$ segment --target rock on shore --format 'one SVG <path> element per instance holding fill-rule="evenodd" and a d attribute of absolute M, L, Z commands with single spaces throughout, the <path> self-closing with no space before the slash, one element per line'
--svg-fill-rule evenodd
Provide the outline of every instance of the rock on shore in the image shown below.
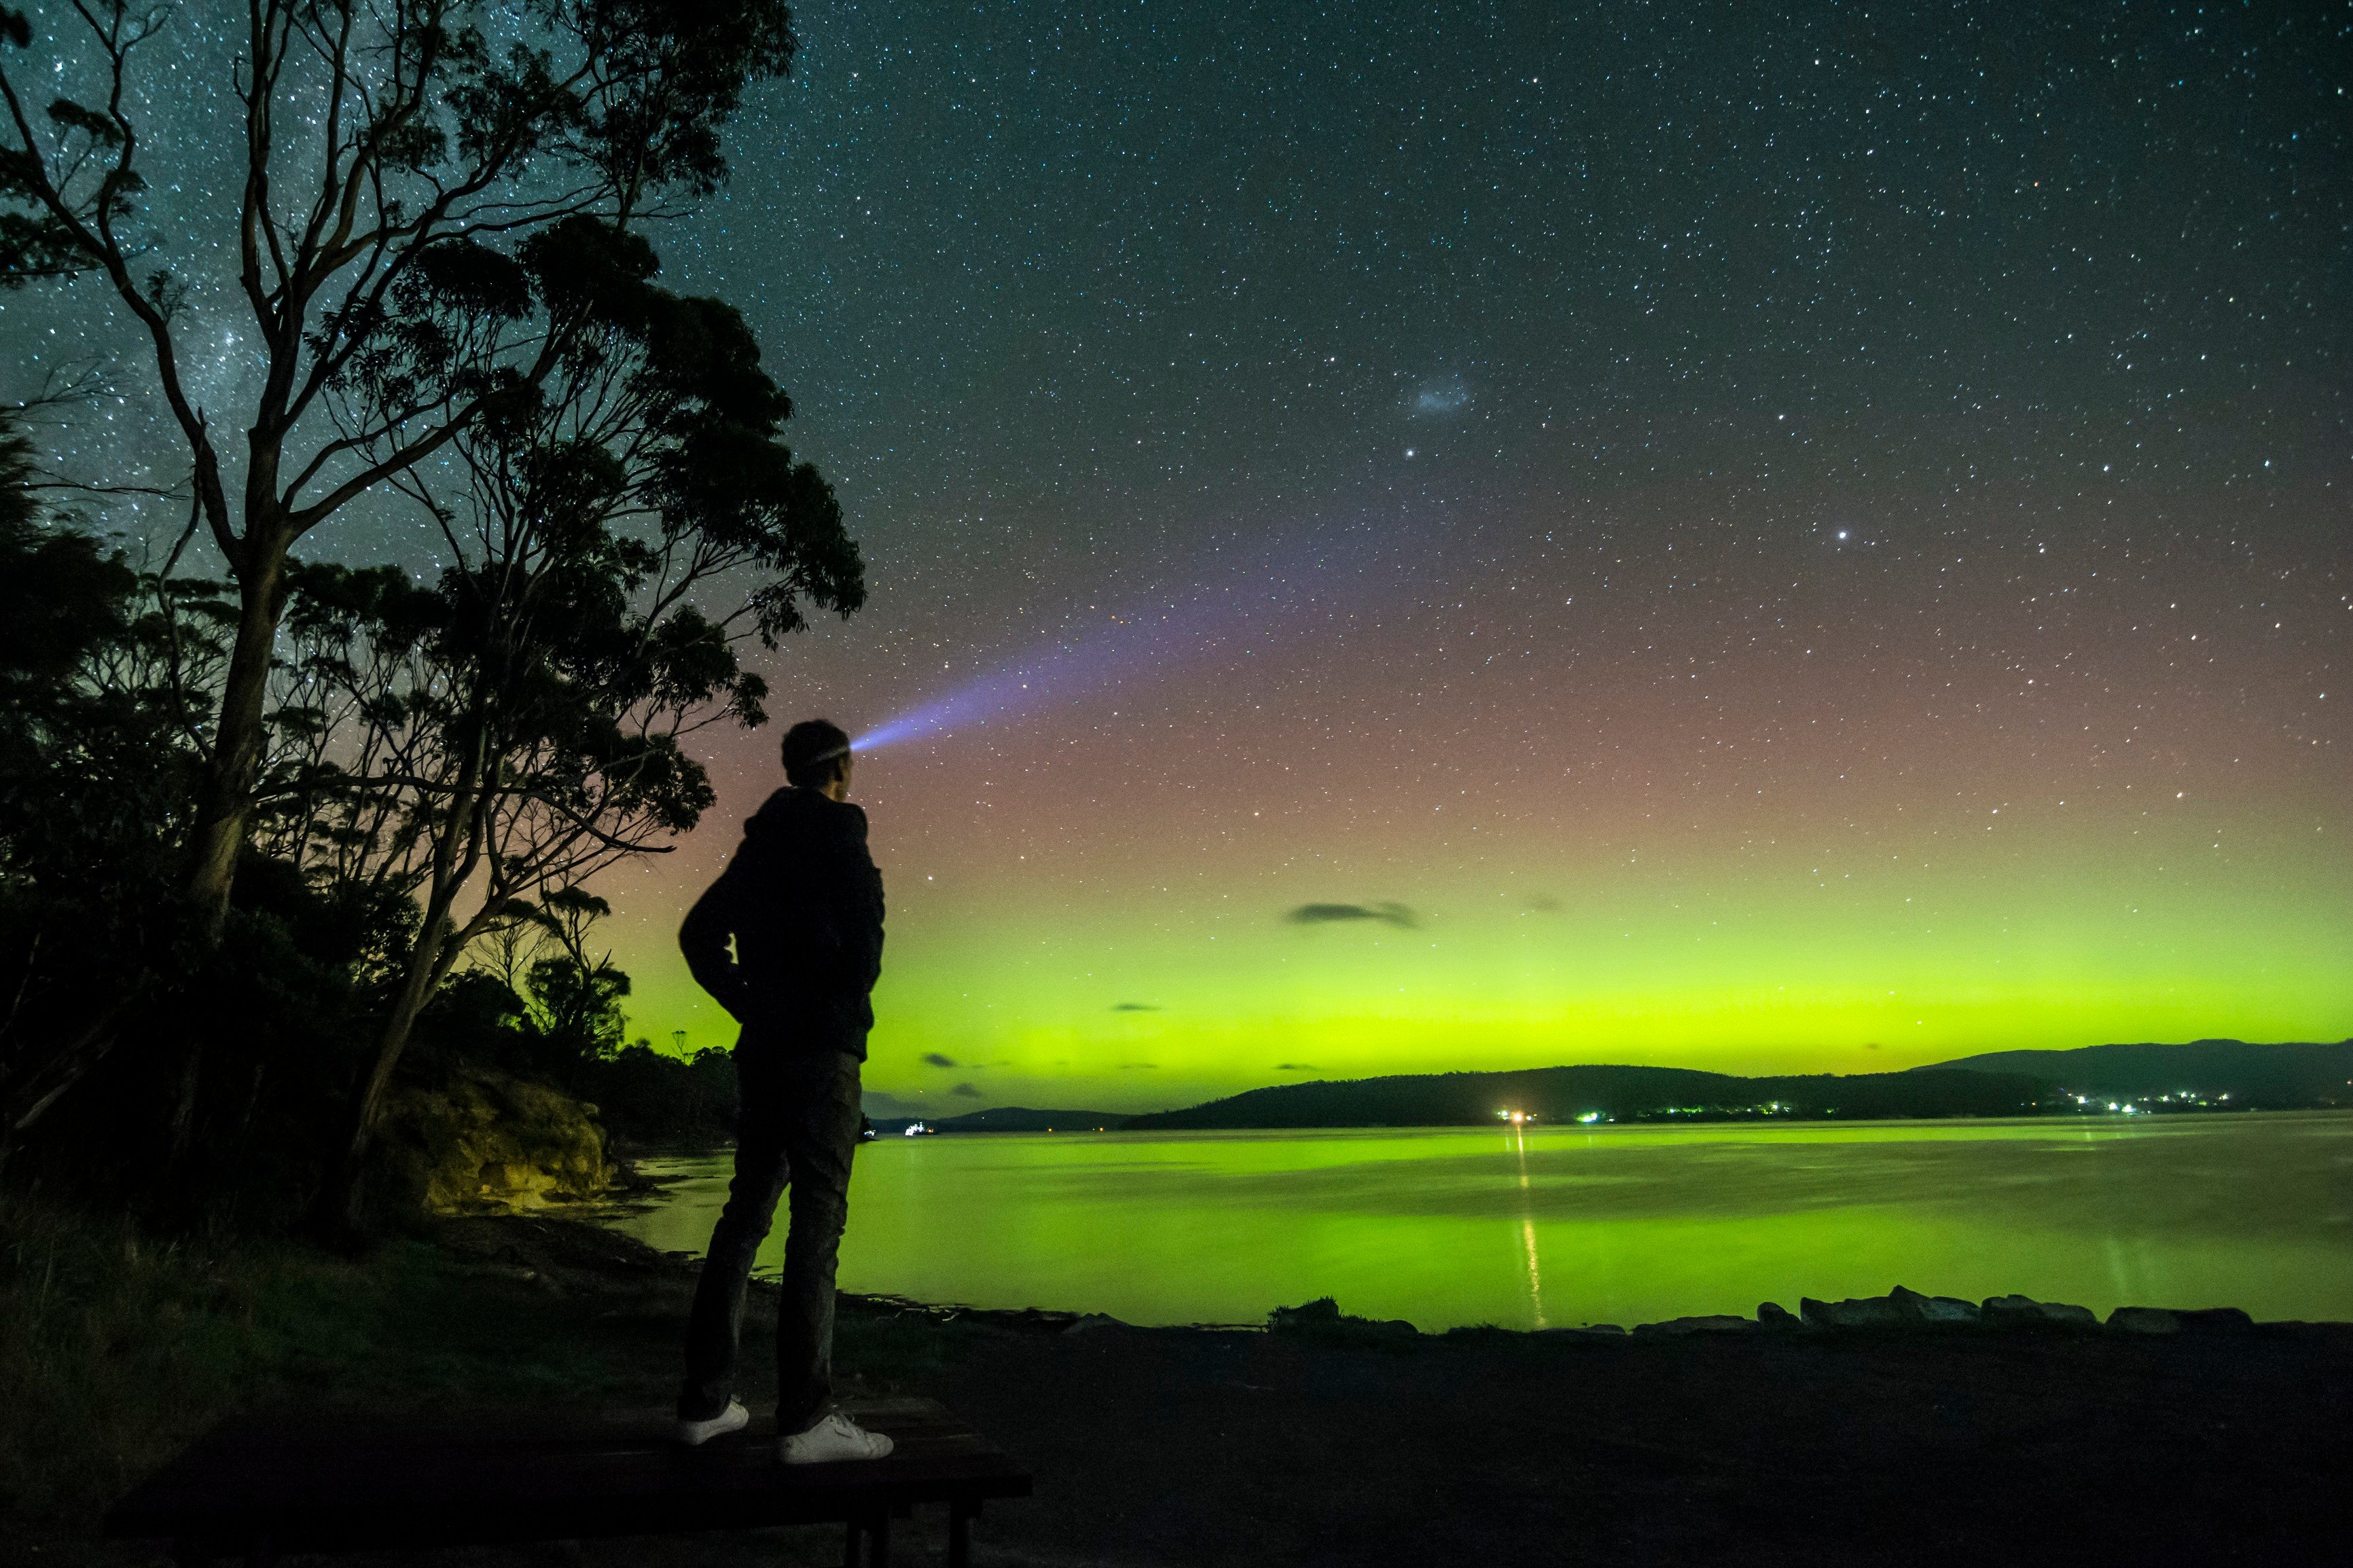
<path fill-rule="evenodd" d="M 2041 1301 L 2017 1293 L 1976 1301 L 1923 1294 L 1897 1285 L 1887 1295 L 1831 1301 L 1804 1297 L 1797 1315 L 1773 1301 L 1761 1303 L 1754 1319 L 1725 1314 L 1689 1316 L 1635 1325 L 1631 1336 L 1643 1339 L 1760 1333 L 1901 1332 L 1953 1330 L 1985 1331 L 2099 1331 L 2105 1327 L 2091 1309 L 2073 1304 Z M 1375 1321 L 1344 1314 L 1333 1298 L 1323 1298 L 1299 1306 L 1274 1308 L 1266 1324 L 1271 1331 L 1345 1340 L 1413 1338 L 1419 1331 L 1403 1321 Z M 2128 1306 L 2116 1309 L 2104 1325 L 2108 1332 L 2138 1335 L 2231 1332 L 2256 1328 L 2249 1314 L 2237 1308 L 2171 1309 Z M 1623 1338 L 1626 1331 L 1609 1324 L 1537 1331 L 1544 1337 Z M 1493 1329 L 1452 1330 L 1455 1334 L 1499 1332 Z"/>
<path fill-rule="evenodd" d="M 497 1072 L 461 1068 L 438 1089 L 401 1090 L 387 1108 L 383 1141 L 386 1163 L 428 1214 L 441 1215 L 526 1212 L 596 1198 L 612 1187 L 616 1173 L 594 1107 L 549 1087 Z"/>

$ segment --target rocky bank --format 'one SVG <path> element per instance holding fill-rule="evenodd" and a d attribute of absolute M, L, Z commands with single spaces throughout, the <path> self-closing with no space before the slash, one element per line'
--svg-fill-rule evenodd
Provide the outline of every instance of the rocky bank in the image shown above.
<path fill-rule="evenodd" d="M 406 1088 L 394 1094 L 385 1114 L 381 1143 L 389 1174 L 427 1212 L 437 1215 L 528 1213 L 595 1200 L 611 1190 L 620 1175 L 595 1107 L 541 1083 L 488 1070 L 461 1068 L 437 1088 Z"/>

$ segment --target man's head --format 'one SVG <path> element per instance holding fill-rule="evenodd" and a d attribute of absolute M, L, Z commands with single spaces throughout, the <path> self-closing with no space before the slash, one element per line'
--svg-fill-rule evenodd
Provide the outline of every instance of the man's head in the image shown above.
<path fill-rule="evenodd" d="M 786 731 L 782 742 L 782 760 L 789 784 L 816 789 L 837 800 L 845 798 L 853 762 L 849 734 L 827 720 L 816 719 L 797 723 Z"/>

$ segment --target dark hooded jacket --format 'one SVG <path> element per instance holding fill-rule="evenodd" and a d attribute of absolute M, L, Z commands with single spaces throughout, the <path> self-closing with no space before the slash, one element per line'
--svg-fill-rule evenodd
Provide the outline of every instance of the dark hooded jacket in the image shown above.
<path fill-rule="evenodd" d="M 746 825 L 744 840 L 727 868 L 690 910 L 680 931 L 680 944 L 695 980 L 744 1026 L 745 1037 L 790 1051 L 839 1050 L 863 1059 L 873 1016 L 868 996 L 879 975 L 883 938 L 882 880 L 867 849 L 867 819 L 859 805 L 831 800 L 816 789 L 789 787 L 776 791 Z"/>

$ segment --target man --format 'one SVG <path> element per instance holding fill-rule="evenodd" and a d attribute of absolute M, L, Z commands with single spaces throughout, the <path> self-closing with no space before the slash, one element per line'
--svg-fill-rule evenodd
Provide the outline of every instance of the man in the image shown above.
<path fill-rule="evenodd" d="M 893 1445 L 831 1407 L 831 1364 L 838 1247 L 845 1222 L 852 1157 L 861 1121 L 860 1072 L 873 1016 L 868 996 L 879 974 L 883 935 L 881 879 L 868 852 L 866 815 L 846 800 L 853 764 L 849 736 L 828 721 L 797 723 L 781 743 L 786 782 L 750 820 L 734 859 L 684 918 L 679 940 L 694 978 L 743 1026 L 734 1054 L 742 1098 L 734 1175 L 699 1280 L 689 1322 L 677 1437 L 691 1446 L 745 1426 L 749 1413 L 734 1396 L 734 1373 L 749 1272 L 781 1195 L 789 1188 L 789 1223 L 778 1314 L 779 1457 L 786 1465 L 882 1458 Z"/>

